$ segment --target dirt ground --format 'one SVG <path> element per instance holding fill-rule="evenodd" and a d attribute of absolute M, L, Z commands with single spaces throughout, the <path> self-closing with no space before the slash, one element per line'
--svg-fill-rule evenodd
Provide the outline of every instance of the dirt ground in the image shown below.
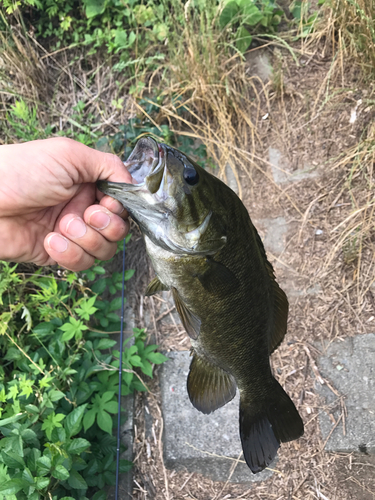
<path fill-rule="evenodd" d="M 374 193 L 368 193 L 369 180 L 359 171 L 354 171 L 350 191 L 347 179 L 354 162 L 340 163 L 340 155 L 349 156 L 364 132 L 374 120 L 374 106 L 369 105 L 374 93 L 374 84 L 357 80 L 358 72 L 347 67 L 344 72 L 333 65 L 331 56 L 322 44 L 311 53 L 298 53 L 298 67 L 287 52 L 280 49 L 270 49 L 269 54 L 275 69 L 274 80 L 267 85 L 268 105 L 264 104 L 264 114 L 269 116 L 257 123 L 260 140 L 255 153 L 260 159 L 258 168 L 250 172 L 239 171 L 244 202 L 253 220 L 283 216 L 291 225 L 286 248 L 281 256 L 268 255 L 275 268 L 279 284 L 287 290 L 292 280 L 305 290 L 317 285 L 321 288 L 318 294 L 303 293 L 291 299 L 287 337 L 272 358 L 273 369 L 279 381 L 293 399 L 305 422 L 305 435 L 297 441 L 283 444 L 279 452 L 278 470 L 267 481 L 252 485 L 232 484 L 229 479 L 222 483 L 214 482 L 196 473 L 170 471 L 163 466 L 162 435 L 163 427 L 157 369 L 149 393 L 137 396 L 135 423 L 135 478 L 133 500 L 160 499 L 175 500 L 276 499 L 370 500 L 375 498 L 375 457 L 360 453 L 325 453 L 317 416 L 324 411 L 332 415 L 332 408 L 326 408 L 314 389 L 317 372 L 315 358 L 335 339 L 374 331 L 375 294 L 374 283 L 374 234 L 369 233 L 361 241 L 360 250 L 354 245 L 338 246 L 343 227 L 334 229 Z M 152 273 L 139 233 L 135 228 L 128 253 L 128 266 L 138 268 L 129 299 L 137 313 L 137 326 L 147 326 L 149 333 L 164 351 L 189 349 L 190 341 L 180 325 L 175 324 L 171 311 L 161 314 L 163 299 L 157 296 L 144 300 L 143 293 Z M 318 168 L 319 176 L 280 186 L 273 182 L 269 173 L 268 150 L 270 146 L 278 148 L 288 160 L 293 170 L 306 162 Z M 340 423 L 345 433 L 345 399 L 337 393 L 337 401 L 343 416 Z M 145 417 L 153 416 L 152 433 L 146 436 Z M 351 119 L 354 109 L 356 113 L 356 120 Z"/>

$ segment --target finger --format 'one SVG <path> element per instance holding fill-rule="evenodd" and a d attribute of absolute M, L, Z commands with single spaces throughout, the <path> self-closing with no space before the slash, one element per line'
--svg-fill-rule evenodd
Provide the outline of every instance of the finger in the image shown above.
<path fill-rule="evenodd" d="M 100 199 L 100 205 L 106 208 L 111 212 L 119 216 L 124 219 L 128 218 L 129 215 L 128 212 L 120 202 L 111 197 L 107 195 L 104 196 L 104 197 Z"/>
<path fill-rule="evenodd" d="M 115 254 L 117 247 L 115 242 L 124 238 L 128 230 L 128 224 L 121 218 L 103 208 L 96 208 L 99 206 L 93 206 L 86 210 L 83 219 L 77 215 L 69 214 L 62 218 L 59 225 L 59 229 L 61 234 L 81 247 L 84 251 L 98 259 L 103 260 L 110 259 Z"/>
<path fill-rule="evenodd" d="M 99 205 L 92 205 L 86 209 L 83 218 L 84 220 L 89 226 L 97 231 L 105 238 L 109 241 L 114 242 L 119 241 L 125 237 L 129 230 L 130 225 L 128 220 L 124 219 Z"/>
<path fill-rule="evenodd" d="M 76 272 L 85 270 L 91 267 L 95 263 L 95 258 L 87 253 L 84 249 L 77 244 L 71 241 L 67 238 L 58 233 L 49 233 L 44 240 L 44 246 L 46 251 L 55 262 L 68 269 Z"/>

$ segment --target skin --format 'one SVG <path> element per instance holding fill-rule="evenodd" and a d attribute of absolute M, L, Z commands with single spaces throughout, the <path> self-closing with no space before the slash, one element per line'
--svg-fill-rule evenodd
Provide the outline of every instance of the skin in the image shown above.
<path fill-rule="evenodd" d="M 105 260 L 110 258 L 115 254 L 117 246 L 116 242 L 124 238 L 129 229 L 128 213 L 119 202 L 109 196 L 105 196 L 96 189 L 95 182 L 100 179 L 131 183 L 132 179 L 122 162 L 117 156 L 94 150 L 75 141 L 65 138 L 54 138 L 21 144 L 0 146 L 0 260 L 19 262 L 30 262 L 44 266 L 58 263 L 62 266 L 75 271 L 85 270 L 93 264 L 95 259 Z"/>

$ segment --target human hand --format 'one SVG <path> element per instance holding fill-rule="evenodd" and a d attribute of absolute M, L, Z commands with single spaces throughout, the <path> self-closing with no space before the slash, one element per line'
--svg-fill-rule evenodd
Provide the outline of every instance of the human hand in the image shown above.
<path fill-rule="evenodd" d="M 39 265 L 49 265 L 57 263 L 74 271 L 85 270 L 93 264 L 95 259 L 105 260 L 110 258 L 115 254 L 117 246 L 116 242 L 124 238 L 129 229 L 128 215 L 120 203 L 109 196 L 105 196 L 96 189 L 95 183 L 98 179 L 120 182 L 131 182 L 131 177 L 118 156 L 97 151 L 68 138 L 53 138 L 20 144 L 0 146 L 0 260 L 7 260 L 17 262 L 33 262 Z"/>

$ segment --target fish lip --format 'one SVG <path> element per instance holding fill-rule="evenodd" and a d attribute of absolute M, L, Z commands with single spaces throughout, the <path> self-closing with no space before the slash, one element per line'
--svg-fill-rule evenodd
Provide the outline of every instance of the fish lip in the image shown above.
<path fill-rule="evenodd" d="M 144 185 L 147 177 L 155 172 L 160 170 L 161 149 L 156 140 L 149 136 L 145 136 L 138 140 L 135 147 L 128 158 L 124 163 L 124 165 L 128 170 L 132 177 L 136 182 L 133 184 Z M 151 164 L 148 167 L 147 163 Z"/>
<path fill-rule="evenodd" d="M 147 179 L 148 177 L 157 173 L 165 167 L 165 150 L 164 145 L 159 143 L 150 136 L 146 136 L 138 140 L 136 145 L 128 158 L 124 163 L 125 166 L 135 182 L 129 183 L 120 182 L 122 183 L 101 180 L 97 181 L 97 186 L 99 190 L 109 195 L 126 191 L 136 191 L 146 187 L 147 189 Z M 147 151 L 147 147 L 149 152 L 151 151 L 152 155 L 142 154 L 142 150 Z M 150 164 L 149 168 L 144 168 L 144 163 L 148 161 Z M 108 192 L 110 189 L 111 193 Z"/>

